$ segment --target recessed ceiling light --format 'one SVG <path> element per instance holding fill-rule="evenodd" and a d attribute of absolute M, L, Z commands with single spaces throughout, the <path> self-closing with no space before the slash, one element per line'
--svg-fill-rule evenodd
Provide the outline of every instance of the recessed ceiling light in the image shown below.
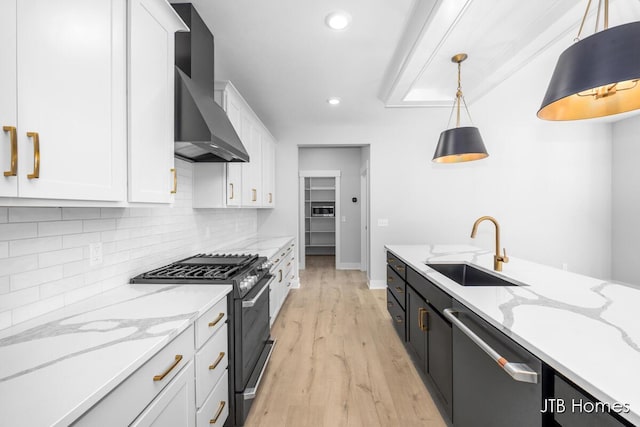
<path fill-rule="evenodd" d="M 332 97 L 328 99 L 327 98 L 327 102 L 331 105 L 337 105 L 341 103 L 341 99 L 338 97 Z"/>
<path fill-rule="evenodd" d="M 351 21 L 351 16 L 347 12 L 341 11 L 336 11 L 331 13 L 326 16 L 325 22 L 327 26 L 334 30 L 342 30 L 346 29 L 349 25 Z"/>

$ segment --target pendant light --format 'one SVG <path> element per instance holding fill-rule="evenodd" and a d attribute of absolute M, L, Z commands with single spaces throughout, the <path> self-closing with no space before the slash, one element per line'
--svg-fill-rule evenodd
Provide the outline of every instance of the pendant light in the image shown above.
<path fill-rule="evenodd" d="M 601 117 L 634 110 L 640 108 L 640 86 L 637 82 L 640 78 L 640 22 L 634 22 L 610 28 L 608 26 L 608 0 L 604 0 L 604 29 L 597 33 L 602 0 L 599 0 L 594 34 L 582 40 L 579 39 L 592 1 L 589 0 L 574 44 L 565 50 L 559 58 L 540 109 L 537 114 L 539 118 L 547 120 L 575 120 Z"/>
<path fill-rule="evenodd" d="M 468 56 L 463 52 L 452 57 L 451 61 L 458 64 L 458 85 L 456 96 L 451 115 L 456 109 L 456 127 L 443 131 L 440 136 L 433 159 L 434 162 L 443 163 L 455 163 L 477 160 L 488 157 L 488 155 L 478 128 L 474 127 L 460 127 L 460 114 L 461 102 L 464 103 L 464 107 L 471 121 L 471 118 L 461 88 L 461 64 Z"/>

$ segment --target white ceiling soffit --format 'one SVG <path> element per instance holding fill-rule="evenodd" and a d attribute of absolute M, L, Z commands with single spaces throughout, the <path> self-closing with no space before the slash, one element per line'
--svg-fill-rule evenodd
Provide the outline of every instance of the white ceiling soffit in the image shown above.
<path fill-rule="evenodd" d="M 468 105 L 478 99 L 529 62 L 533 58 L 560 39 L 567 39 L 567 48 L 575 36 L 586 7 L 587 2 L 582 0 L 489 1 L 483 0 L 416 0 L 411 17 L 386 73 L 379 95 L 387 107 L 451 107 L 457 83 L 457 68 L 450 58 L 455 54 L 463 52 L 469 54 L 469 59 L 462 65 L 462 86 Z M 640 0 L 611 0 L 609 26 L 618 25 L 640 19 Z M 593 0 L 582 38 L 593 33 L 598 2 Z"/>

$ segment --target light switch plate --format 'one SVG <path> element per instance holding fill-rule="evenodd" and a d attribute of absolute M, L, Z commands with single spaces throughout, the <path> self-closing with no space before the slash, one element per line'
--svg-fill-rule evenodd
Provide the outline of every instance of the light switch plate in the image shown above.
<path fill-rule="evenodd" d="M 89 246 L 89 256 L 90 266 L 94 266 L 97 265 L 102 264 L 103 260 L 103 254 L 102 245 L 101 241 L 96 243 L 91 243 Z"/>
<path fill-rule="evenodd" d="M 389 223 L 389 220 L 385 218 L 379 218 L 377 221 L 379 227 L 388 227 Z"/>

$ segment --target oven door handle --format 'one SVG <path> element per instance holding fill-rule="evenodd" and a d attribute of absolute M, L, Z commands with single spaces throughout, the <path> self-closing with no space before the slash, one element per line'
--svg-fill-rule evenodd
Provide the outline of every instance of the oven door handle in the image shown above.
<path fill-rule="evenodd" d="M 255 386 L 248 388 L 242 393 L 244 400 L 250 400 L 255 398 L 261 381 L 267 366 L 268 365 L 277 341 L 274 339 L 272 345 L 266 358 L 265 362 L 262 367 L 260 374 L 256 382 Z"/>
<path fill-rule="evenodd" d="M 262 295 L 269 287 L 268 283 L 263 286 L 263 287 L 258 293 L 257 295 L 250 300 L 244 301 L 242 301 L 242 307 L 245 308 L 249 308 L 254 306 L 258 300 Z"/>

